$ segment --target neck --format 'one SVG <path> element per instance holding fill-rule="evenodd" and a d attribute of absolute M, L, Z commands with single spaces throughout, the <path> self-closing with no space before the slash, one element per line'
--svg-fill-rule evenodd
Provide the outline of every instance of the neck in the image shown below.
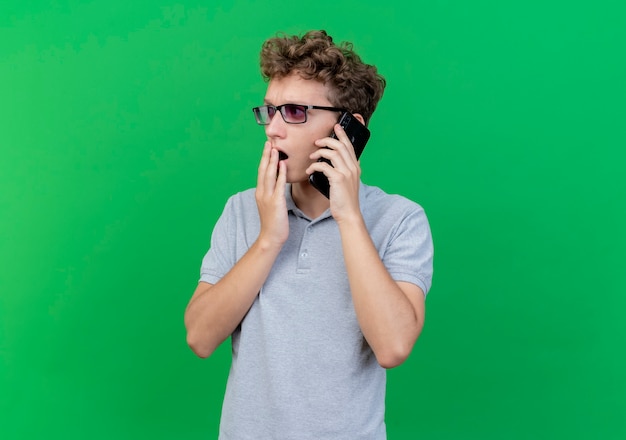
<path fill-rule="evenodd" d="M 330 207 L 330 201 L 307 181 L 303 182 L 293 183 L 291 187 L 291 195 L 294 202 L 299 209 L 307 216 L 312 219 L 314 219 L 318 217 Z"/>

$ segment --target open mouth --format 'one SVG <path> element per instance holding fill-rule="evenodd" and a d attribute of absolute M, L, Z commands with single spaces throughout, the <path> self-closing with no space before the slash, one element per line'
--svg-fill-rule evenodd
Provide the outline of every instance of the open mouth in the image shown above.
<path fill-rule="evenodd" d="M 279 151 L 279 161 L 282 160 L 286 160 L 288 157 L 288 155 L 281 151 Z"/>

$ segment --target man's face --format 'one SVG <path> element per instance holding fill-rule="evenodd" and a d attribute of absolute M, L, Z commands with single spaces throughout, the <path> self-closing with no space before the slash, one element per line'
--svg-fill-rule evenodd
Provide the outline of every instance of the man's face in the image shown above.
<path fill-rule="evenodd" d="M 280 112 L 276 112 L 269 124 L 265 126 L 266 135 L 272 146 L 280 152 L 285 161 L 287 172 L 287 182 L 292 183 L 308 182 L 308 176 L 305 171 L 312 162 L 309 155 L 319 148 L 313 144 L 315 140 L 328 136 L 332 133 L 333 127 L 341 114 L 337 112 L 310 108 L 307 112 L 307 122 L 302 124 L 289 124 L 284 121 Z M 303 79 L 295 73 L 284 78 L 272 79 L 269 83 L 264 101 L 267 104 L 278 106 L 284 104 L 297 104 L 327 106 L 332 106 L 327 97 L 329 90 L 327 86 L 314 80 Z"/>

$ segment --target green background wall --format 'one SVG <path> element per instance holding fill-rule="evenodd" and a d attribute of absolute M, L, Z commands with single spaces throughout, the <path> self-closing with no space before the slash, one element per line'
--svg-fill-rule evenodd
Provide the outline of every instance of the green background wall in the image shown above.
<path fill-rule="evenodd" d="M 254 122 L 250 108 L 262 101 L 265 87 L 257 70 L 260 43 L 278 31 L 295 32 L 323 28 L 338 40 L 351 40 L 366 61 L 376 64 L 390 85 L 371 123 L 372 138 L 362 160 L 363 181 L 417 200 L 428 213 L 436 245 L 434 286 L 427 300 L 427 325 L 408 362 L 389 373 L 387 422 L 390 439 L 626 439 L 625 201 L 626 129 L 626 8 L 623 1 L 318 1 L 313 2 L 207 1 L 4 1 L 0 5 L 0 439 L 215 438 L 230 355 L 227 343 L 209 360 L 197 359 L 186 346 L 182 313 L 197 281 L 212 228 L 229 194 L 253 186 L 264 135 Z"/>

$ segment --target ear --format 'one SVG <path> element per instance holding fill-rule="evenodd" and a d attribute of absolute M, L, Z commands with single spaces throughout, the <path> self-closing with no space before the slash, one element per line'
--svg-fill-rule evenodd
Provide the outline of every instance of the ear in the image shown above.
<path fill-rule="evenodd" d="M 360 122 L 364 125 L 365 125 L 365 121 L 362 115 L 358 113 L 354 113 L 353 116 Z"/>

